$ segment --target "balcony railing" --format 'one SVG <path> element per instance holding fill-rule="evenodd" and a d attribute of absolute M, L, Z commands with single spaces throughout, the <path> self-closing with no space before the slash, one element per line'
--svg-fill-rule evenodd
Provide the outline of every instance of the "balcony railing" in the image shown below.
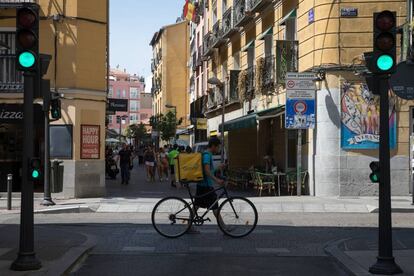
<path fill-rule="evenodd" d="M 222 45 L 225 41 L 222 36 L 222 30 L 221 21 L 219 20 L 213 25 L 212 30 L 212 36 L 213 36 L 212 40 L 212 44 L 213 48 L 216 48 Z"/>
<path fill-rule="evenodd" d="M 15 42 L 15 32 L 0 32 L 0 41 L 3 46 L 0 46 L 0 93 L 16 93 L 23 92 L 23 78 L 22 73 L 16 70 Z"/>
<path fill-rule="evenodd" d="M 251 100 L 254 98 L 255 92 L 255 67 L 253 66 L 247 68 L 246 87 L 246 98 L 247 100 Z"/>
<path fill-rule="evenodd" d="M 234 15 L 233 17 L 234 23 L 233 23 L 235 27 L 241 27 L 243 26 L 249 21 L 253 18 L 252 14 L 248 8 L 247 4 L 247 0 L 237 0 L 234 5 Z"/>
<path fill-rule="evenodd" d="M 230 72 L 229 89 L 229 93 L 227 93 L 228 101 L 230 103 L 239 101 L 239 96 L 238 85 L 240 70 L 231 70 Z"/>
<path fill-rule="evenodd" d="M 256 86 L 257 92 L 258 92 L 265 95 L 274 91 L 275 85 L 275 77 L 276 75 L 275 70 L 276 68 L 275 63 L 275 59 L 273 55 L 260 59 L 256 68 Z"/>
<path fill-rule="evenodd" d="M 192 56 L 192 70 L 195 71 L 197 70 L 197 53 L 193 53 Z"/>
<path fill-rule="evenodd" d="M 272 0 L 247 0 L 247 4 L 248 10 L 252 12 L 253 13 L 259 12 L 260 10 L 264 9 L 267 5 L 272 3 Z"/>
<path fill-rule="evenodd" d="M 228 38 L 234 33 L 238 31 L 236 30 L 238 29 L 234 28 L 234 22 L 233 18 L 234 14 L 234 9 L 231 7 L 227 9 L 223 15 L 222 24 L 222 37 L 224 38 Z"/>
<path fill-rule="evenodd" d="M 212 55 L 214 53 L 213 44 L 214 39 L 213 35 L 211 31 L 210 31 L 204 36 L 203 41 L 203 55 L 204 57 L 208 57 Z"/>
<path fill-rule="evenodd" d="M 287 72 L 298 72 L 298 41 L 292 41 L 278 40 L 276 43 L 276 83 L 283 86 L 285 85 L 286 75 Z"/>

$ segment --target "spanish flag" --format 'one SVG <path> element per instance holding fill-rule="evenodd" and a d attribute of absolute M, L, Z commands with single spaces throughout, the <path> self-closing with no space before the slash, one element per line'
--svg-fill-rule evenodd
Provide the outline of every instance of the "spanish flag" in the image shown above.
<path fill-rule="evenodd" d="M 195 21 L 194 20 L 196 16 L 196 6 L 190 1 L 192 0 L 186 0 L 186 3 L 184 7 L 183 15 L 184 19 L 191 21 Z"/>

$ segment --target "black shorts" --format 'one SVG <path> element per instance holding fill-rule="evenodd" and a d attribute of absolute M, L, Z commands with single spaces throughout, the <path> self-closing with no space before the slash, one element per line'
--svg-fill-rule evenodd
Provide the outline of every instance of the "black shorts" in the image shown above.
<path fill-rule="evenodd" d="M 170 171 L 171 175 L 174 175 L 175 173 L 175 166 L 174 165 L 170 165 Z"/>
<path fill-rule="evenodd" d="M 217 195 L 215 192 L 209 193 L 215 189 L 212 187 L 199 186 L 198 184 L 197 189 L 196 196 L 194 204 L 198 207 L 203 208 L 209 208 L 217 199 Z M 216 202 L 210 209 L 214 210 L 218 209 L 218 202 Z"/>

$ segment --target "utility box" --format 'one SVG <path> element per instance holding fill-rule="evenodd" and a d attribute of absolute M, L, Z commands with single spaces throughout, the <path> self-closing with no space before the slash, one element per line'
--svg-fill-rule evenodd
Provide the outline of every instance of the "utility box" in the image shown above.
<path fill-rule="evenodd" d="M 59 193 L 63 192 L 63 180 L 64 170 L 63 161 L 58 160 L 54 160 L 52 161 L 51 172 L 51 179 L 50 177 L 51 191 L 53 193 Z"/>

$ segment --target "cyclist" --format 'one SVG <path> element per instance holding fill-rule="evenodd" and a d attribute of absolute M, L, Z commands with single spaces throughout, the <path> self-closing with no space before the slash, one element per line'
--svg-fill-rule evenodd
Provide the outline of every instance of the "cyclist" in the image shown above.
<path fill-rule="evenodd" d="M 213 192 L 214 188 L 214 183 L 220 185 L 224 185 L 224 181 L 214 175 L 215 170 L 213 162 L 213 155 L 219 153 L 221 141 L 217 137 L 213 137 L 209 140 L 207 149 L 202 155 L 203 174 L 204 178 L 203 181 L 197 184 L 197 187 L 195 203 L 196 208 L 209 208 L 217 199 L 217 193 Z M 217 218 L 218 212 L 218 202 L 216 202 L 212 208 L 214 214 Z"/>

